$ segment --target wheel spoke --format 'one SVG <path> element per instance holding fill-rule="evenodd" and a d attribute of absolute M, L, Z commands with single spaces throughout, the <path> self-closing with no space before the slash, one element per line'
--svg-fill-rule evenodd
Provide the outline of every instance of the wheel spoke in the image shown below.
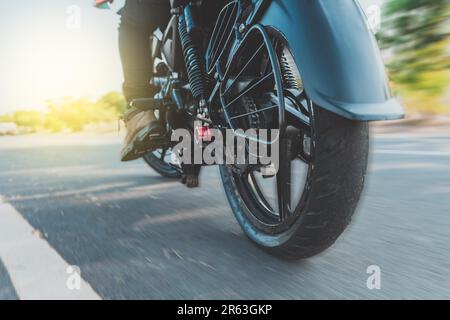
<path fill-rule="evenodd" d="M 211 42 L 213 45 L 211 48 L 211 56 L 215 61 L 215 57 L 214 55 L 216 51 L 216 46 L 218 46 L 217 38 L 220 34 L 221 29 L 222 31 L 222 26 L 225 20 L 226 19 L 221 19 L 220 25 L 217 28 L 217 24 L 213 32 L 213 36 L 211 40 Z M 229 9 L 228 5 L 224 10 L 225 10 L 224 15 L 226 17 L 228 13 Z"/>
<path fill-rule="evenodd" d="M 164 161 L 166 154 L 168 149 L 167 148 L 163 148 L 165 149 L 162 149 L 161 153 L 160 160 Z"/>
<path fill-rule="evenodd" d="M 225 109 L 237 102 L 241 98 L 246 95 L 250 92 L 255 89 L 260 85 L 270 78 L 272 75 L 273 77 L 273 73 L 271 70 L 271 72 L 262 78 L 257 81 L 253 83 L 251 83 L 244 89 L 242 93 L 241 93 L 235 98 L 224 106 Z"/>
<path fill-rule="evenodd" d="M 308 104 L 308 99 L 304 90 L 300 91 L 294 92 L 295 97 L 298 102 L 298 105 L 301 110 L 302 113 L 309 117 L 310 116 L 310 112 Z M 289 91 L 292 92 L 292 90 Z"/>
<path fill-rule="evenodd" d="M 289 113 L 291 120 L 289 124 L 305 132 L 310 132 L 311 128 L 310 121 L 311 123 L 310 114 L 307 97 L 303 90 L 302 91 L 287 89 L 286 94 L 290 97 L 285 105 L 285 109 L 287 113 Z M 294 98 L 295 102 L 289 101 Z"/>
<path fill-rule="evenodd" d="M 291 160 L 287 150 L 286 142 L 284 141 L 280 143 L 284 145 L 280 149 L 280 164 L 278 172 L 276 177 L 277 187 L 278 202 L 279 216 L 281 222 L 287 219 L 290 214 L 291 190 Z"/>
<path fill-rule="evenodd" d="M 236 83 L 239 78 L 248 67 L 255 57 L 259 54 L 260 50 L 264 47 L 264 44 L 262 44 L 255 52 L 253 55 L 240 71 L 237 76 L 236 76 L 232 82 L 225 90 L 223 94 L 225 94 L 229 92 L 230 90 Z"/>
<path fill-rule="evenodd" d="M 310 165 L 309 164 L 311 163 L 311 159 L 310 156 L 303 154 L 299 154 L 298 159 L 299 159 L 306 164 Z"/>
<path fill-rule="evenodd" d="M 311 139 L 309 136 L 308 138 L 304 135 L 302 135 L 301 146 L 300 152 L 298 154 L 298 158 L 305 163 L 309 165 L 311 162 L 311 147 L 312 149 L 311 143 Z"/>
<path fill-rule="evenodd" d="M 273 211 L 273 209 L 269 202 L 267 201 L 266 197 L 262 191 L 255 177 L 253 172 L 250 172 L 248 175 L 254 191 L 259 199 L 259 200 L 269 211 Z"/>
<path fill-rule="evenodd" d="M 267 107 L 257 110 L 246 113 L 241 115 L 235 116 L 230 118 L 230 120 L 234 120 L 235 119 L 244 117 L 258 113 L 273 109 L 278 107 L 278 105 L 273 105 L 268 107 Z"/>

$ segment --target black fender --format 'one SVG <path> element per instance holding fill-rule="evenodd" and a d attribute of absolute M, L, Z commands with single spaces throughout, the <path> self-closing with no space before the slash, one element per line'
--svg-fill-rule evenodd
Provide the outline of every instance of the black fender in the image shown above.
<path fill-rule="evenodd" d="M 400 104 L 391 94 L 385 69 L 375 37 L 368 27 L 367 20 L 364 13 L 356 0 L 260 0 L 260 8 L 265 7 L 254 16 L 256 23 L 272 27 L 280 32 L 287 40 L 302 76 L 306 92 L 313 102 L 319 106 L 349 119 L 366 121 L 399 119 L 404 117 L 404 112 Z"/>

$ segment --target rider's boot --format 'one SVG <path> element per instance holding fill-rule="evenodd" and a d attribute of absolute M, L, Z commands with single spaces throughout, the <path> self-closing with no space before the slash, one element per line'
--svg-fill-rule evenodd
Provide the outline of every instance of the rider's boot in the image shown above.
<path fill-rule="evenodd" d="M 121 152 L 121 161 L 131 161 L 139 158 L 146 153 L 155 149 L 160 145 L 164 135 L 164 127 L 156 118 L 153 110 L 141 110 L 131 106 L 125 113 L 123 117 L 126 126 L 127 132 Z"/>

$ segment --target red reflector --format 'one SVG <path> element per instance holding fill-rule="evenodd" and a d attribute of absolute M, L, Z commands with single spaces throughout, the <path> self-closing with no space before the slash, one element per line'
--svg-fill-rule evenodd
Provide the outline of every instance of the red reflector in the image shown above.
<path fill-rule="evenodd" d="M 207 126 L 200 126 L 196 128 L 198 140 L 205 141 L 211 141 L 212 139 L 212 130 Z"/>

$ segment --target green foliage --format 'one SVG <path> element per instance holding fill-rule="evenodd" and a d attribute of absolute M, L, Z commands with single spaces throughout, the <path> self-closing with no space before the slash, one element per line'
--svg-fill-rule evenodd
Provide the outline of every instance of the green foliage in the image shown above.
<path fill-rule="evenodd" d="M 119 114 L 121 114 L 125 111 L 126 107 L 126 101 L 123 95 L 117 92 L 109 92 L 99 99 L 97 103 L 103 105 L 105 109 L 109 109 L 114 110 Z"/>
<path fill-rule="evenodd" d="M 45 115 L 38 111 L 29 111 L 25 110 L 23 111 L 17 111 L 12 117 L 13 121 L 20 127 L 26 127 L 30 129 L 32 132 L 37 131 L 43 128 L 44 126 L 45 119 Z"/>
<path fill-rule="evenodd" d="M 0 123 L 11 122 L 15 121 L 13 120 L 13 116 L 8 114 L 4 115 L 0 115 Z"/>
<path fill-rule="evenodd" d="M 387 0 L 384 9 L 384 17 L 382 27 L 382 31 L 378 36 L 382 47 L 387 53 L 390 60 L 388 64 L 389 75 L 395 87 L 405 99 L 410 109 L 427 112 L 433 112 L 450 111 L 450 108 L 446 109 L 444 105 L 444 96 L 448 93 L 450 80 L 450 4 L 449 0 Z"/>
<path fill-rule="evenodd" d="M 105 95 L 95 102 L 85 99 L 78 99 L 66 98 L 60 103 L 49 102 L 47 112 L 31 111 L 18 111 L 11 115 L 5 115 L 0 117 L 0 122 L 15 122 L 19 127 L 23 127 L 34 132 L 43 130 L 53 132 L 59 132 L 65 130 L 73 132 L 81 131 L 86 125 L 112 122 L 117 120 L 127 105 L 122 95 L 116 92 L 110 92 Z"/>

